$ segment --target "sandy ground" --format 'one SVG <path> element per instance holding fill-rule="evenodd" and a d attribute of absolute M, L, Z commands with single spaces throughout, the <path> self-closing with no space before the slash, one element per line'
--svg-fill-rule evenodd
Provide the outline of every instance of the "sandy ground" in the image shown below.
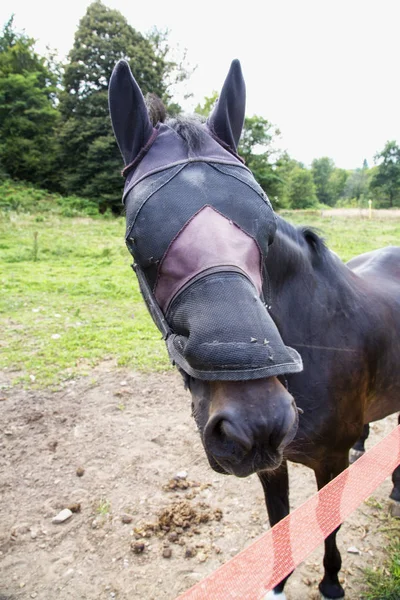
<path fill-rule="evenodd" d="M 190 411 L 190 400 L 176 372 L 146 375 L 117 369 L 111 362 L 102 365 L 85 378 L 68 382 L 60 392 L 32 391 L 8 387 L 6 372 L 0 376 L 1 443 L 0 454 L 0 600 L 30 599 L 45 600 L 134 600 L 171 600 L 244 548 L 269 527 L 261 487 L 256 476 L 241 480 L 216 474 L 208 466 Z M 379 531 L 385 523 L 389 508 L 390 479 L 374 493 L 373 499 L 361 506 L 342 528 L 338 538 L 343 560 L 342 576 L 346 587 L 346 599 L 362 599 L 363 580 L 362 567 L 380 565 L 385 538 Z M 297 569 L 286 587 L 289 600 L 315 599 L 322 570 L 321 547 Z M 296 507 L 316 491 L 312 472 L 301 466 L 291 465 L 291 507 Z M 373 444 L 397 424 L 394 417 L 374 425 L 369 445 Z M 53 524 L 52 518 L 68 506 L 77 511 L 63 524 Z M 188 473 L 184 489 L 171 489 L 169 482 L 182 470 Z M 361 552 L 356 555 L 347 552 L 352 545 Z M 176 525 L 181 528 L 171 536 Z"/>

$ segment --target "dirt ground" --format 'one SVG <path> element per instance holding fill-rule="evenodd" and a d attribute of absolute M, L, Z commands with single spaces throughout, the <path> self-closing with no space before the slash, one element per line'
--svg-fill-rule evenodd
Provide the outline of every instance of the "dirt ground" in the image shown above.
<path fill-rule="evenodd" d="M 244 548 L 269 527 L 261 487 L 256 476 L 241 480 L 216 474 L 208 466 L 190 411 L 190 400 L 177 373 L 144 374 L 118 369 L 110 362 L 100 366 L 87 377 L 69 382 L 59 392 L 33 391 L 7 387 L 8 375 L 5 371 L 0 378 L 1 441 L 0 454 L 0 600 L 30 599 L 45 600 L 134 600 L 171 600 Z M 362 568 L 380 565 L 385 538 L 378 530 L 384 527 L 389 508 L 390 480 L 386 480 L 370 500 L 358 509 L 342 528 L 338 538 L 343 560 L 342 574 L 348 600 L 362 599 L 363 579 Z M 295 571 L 286 588 L 289 600 L 318 599 L 317 585 L 322 573 L 320 548 Z M 316 491 L 312 472 L 301 466 L 291 465 L 291 505 L 296 507 Z M 397 424 L 394 417 L 374 425 L 369 446 L 379 440 Z M 54 524 L 51 519 L 67 506 L 76 511 L 64 524 Z M 350 554 L 348 548 L 358 548 L 359 554 Z M 187 479 L 173 479 L 178 473 Z"/>

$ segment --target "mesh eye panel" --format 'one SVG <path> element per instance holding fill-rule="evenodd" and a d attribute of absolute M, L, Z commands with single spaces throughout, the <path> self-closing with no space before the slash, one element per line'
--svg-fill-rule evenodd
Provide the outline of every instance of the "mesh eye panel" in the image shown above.
<path fill-rule="evenodd" d="M 128 244 L 137 261 L 144 268 L 161 260 L 171 241 L 179 232 L 190 218 L 206 205 L 210 205 L 235 223 L 259 243 L 262 253 L 266 257 L 268 246 L 276 227 L 273 211 L 264 198 L 261 187 L 259 193 L 247 183 L 235 177 L 230 177 L 206 163 L 189 163 L 182 169 L 181 165 L 151 176 L 133 188 L 127 199 L 127 232 Z M 239 167 L 231 166 L 224 168 L 235 174 L 243 170 Z M 162 179 L 159 188 L 154 180 Z"/>

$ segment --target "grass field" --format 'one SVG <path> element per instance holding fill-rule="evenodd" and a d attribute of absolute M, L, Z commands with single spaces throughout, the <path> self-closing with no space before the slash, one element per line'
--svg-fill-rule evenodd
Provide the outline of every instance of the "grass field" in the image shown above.
<path fill-rule="evenodd" d="M 389 519 L 385 530 L 388 542 L 387 549 L 387 559 L 385 564 L 373 570 L 369 569 L 365 571 L 365 581 L 368 586 L 368 590 L 361 600 L 400 600 L 400 519 Z"/>
<path fill-rule="evenodd" d="M 38 386 L 56 385 L 64 380 L 86 372 L 88 368 L 105 359 L 114 358 L 120 364 L 143 370 L 163 370 L 169 368 L 168 358 L 160 334 L 153 324 L 141 299 L 136 280 L 130 267 L 131 259 L 124 245 L 124 219 L 83 217 L 70 218 L 52 214 L 38 215 L 20 214 L 12 211 L 0 213 L 0 310 L 1 342 L 0 367 L 15 371 L 15 381 Z M 362 252 L 390 244 L 400 244 L 400 219 L 386 222 L 338 217 L 321 218 L 317 216 L 291 213 L 290 220 L 296 224 L 307 224 L 318 228 L 331 248 L 344 260 Z"/>

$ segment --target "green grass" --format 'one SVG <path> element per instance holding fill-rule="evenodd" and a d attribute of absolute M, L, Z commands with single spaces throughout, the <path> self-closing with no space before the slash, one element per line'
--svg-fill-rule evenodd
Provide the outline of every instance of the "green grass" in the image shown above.
<path fill-rule="evenodd" d="M 364 573 L 365 575 L 365 582 L 369 591 L 363 593 L 363 600 L 400 600 L 400 521 L 395 519 L 389 519 L 388 524 L 388 545 L 386 549 L 387 553 L 387 559 L 384 565 L 373 569 L 366 569 Z"/>
<path fill-rule="evenodd" d="M 164 370 L 170 367 L 164 344 L 146 309 L 139 292 L 136 279 L 130 267 L 131 259 L 124 243 L 124 219 L 91 217 L 67 218 L 49 211 L 46 216 L 12 211 L 0 211 L 0 326 L 2 333 L 0 340 L 0 367 L 14 371 L 14 381 L 36 386 L 56 385 L 64 380 L 85 373 L 93 366 L 106 359 L 115 359 L 119 365 L 141 370 Z M 291 213 L 289 219 L 296 224 L 307 224 L 318 228 L 325 237 L 330 247 L 346 260 L 359 253 L 390 244 L 400 244 L 400 220 L 379 221 L 338 217 L 321 218 L 317 215 L 310 215 Z"/>
<path fill-rule="evenodd" d="M 124 243 L 124 219 L 64 218 L 50 215 L 38 223 L 33 215 L 11 213 L 3 215 L 0 223 L 0 328 L 2 332 L 0 340 L 0 368 L 16 369 L 15 380 L 42 386 L 54 384 L 82 373 L 104 359 L 116 359 L 119 365 L 128 365 L 136 369 L 160 370 L 168 368 L 169 362 L 160 334 L 148 314 L 140 295 L 135 277 L 130 267 L 131 260 Z"/>

